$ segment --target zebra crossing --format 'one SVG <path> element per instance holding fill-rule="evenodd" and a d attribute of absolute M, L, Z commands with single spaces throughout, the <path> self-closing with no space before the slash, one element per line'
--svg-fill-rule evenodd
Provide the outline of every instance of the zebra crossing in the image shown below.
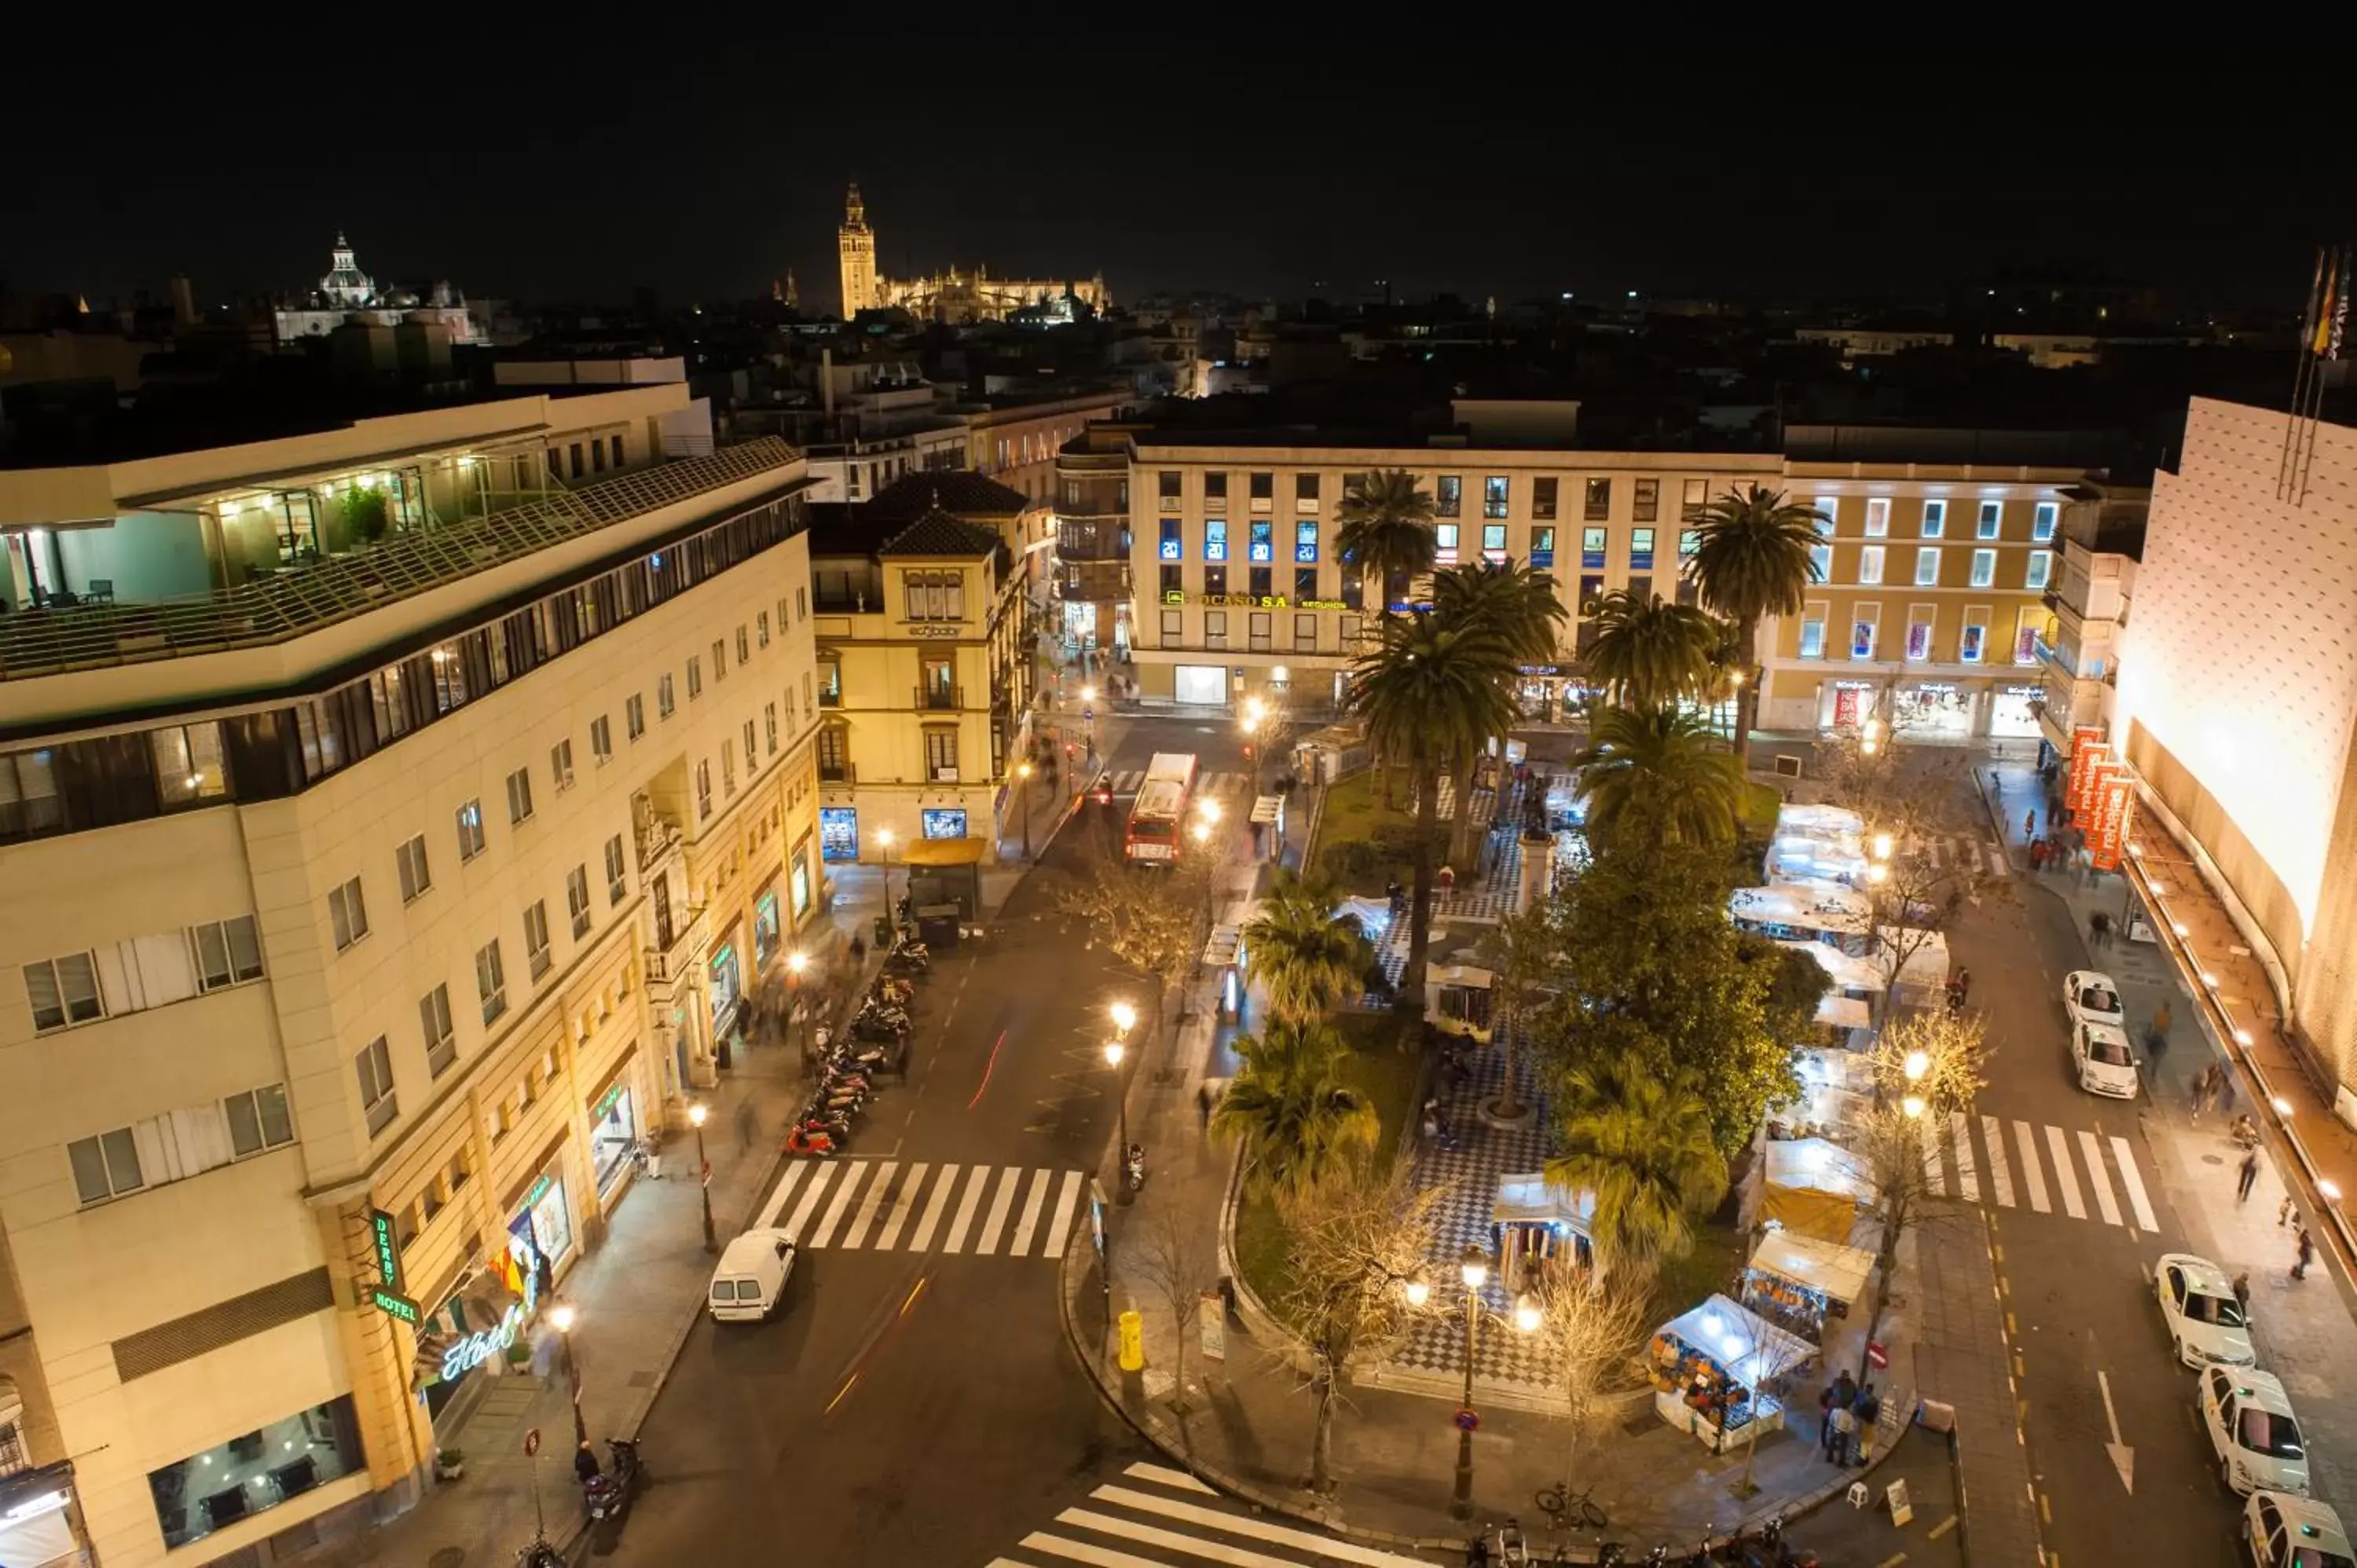
<path fill-rule="evenodd" d="M 1223 771 L 1199 774 L 1195 789 L 1195 795 L 1228 799 L 1251 796 L 1253 790 L 1252 775 L 1243 771 Z M 1115 794 L 1135 794 L 1146 776 L 1146 771 L 1140 768 L 1113 771 L 1108 774 L 1111 788 Z"/>
<path fill-rule="evenodd" d="M 1076 1562 L 1096 1568 L 1137 1568 L 1141 1565 L 1223 1563 L 1241 1568 L 1320 1568 L 1336 1563 L 1359 1568 L 1431 1568 L 1426 1559 L 1387 1552 L 1245 1510 L 1182 1470 L 1141 1461 L 1128 1466 L 1118 1480 L 1097 1487 L 1082 1504 L 1062 1509 L 1047 1527 L 1028 1532 L 1007 1554 L 991 1559 L 990 1568 L 1059 1568 Z"/>
<path fill-rule="evenodd" d="M 1043 1168 L 868 1158 L 797 1161 L 788 1165 L 755 1219 L 757 1228 L 781 1228 L 794 1234 L 801 1248 L 850 1251 L 936 1252 L 952 1255 L 1060 1258 L 1085 1195 L 1083 1173 Z"/>
<path fill-rule="evenodd" d="M 2005 1208 L 2022 1208 L 2042 1215 L 2059 1212 L 2074 1220 L 2089 1220 L 2091 1200 L 2095 1219 L 2105 1225 L 2157 1232 L 2159 1229 L 2144 1178 L 2127 1138 L 1956 1111 L 1925 1140 L 1924 1174 L 1931 1193 Z"/>
<path fill-rule="evenodd" d="M 1967 832 L 1928 836 L 1920 842 L 1920 850 L 1934 871 L 1944 872 L 1952 870 L 1981 874 L 1992 879 L 2006 879 L 2012 874 L 2004 848 L 1989 840 Z"/>

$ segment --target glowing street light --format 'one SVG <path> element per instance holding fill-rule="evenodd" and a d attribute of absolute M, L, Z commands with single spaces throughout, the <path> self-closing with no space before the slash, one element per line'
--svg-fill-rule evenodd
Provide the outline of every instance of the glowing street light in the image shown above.
<path fill-rule="evenodd" d="M 1901 1103 L 1903 1112 L 1910 1121 L 1921 1118 L 1927 1108 L 1927 1101 L 1920 1095 L 1910 1094 L 1904 1097 Z"/>
<path fill-rule="evenodd" d="M 2287 1099 L 2277 1095 L 2271 1100 L 2271 1106 L 2281 1118 L 2289 1119 L 2294 1113 L 2294 1105 Z"/>
<path fill-rule="evenodd" d="M 1873 858 L 1884 861 L 1890 859 L 1894 847 L 1893 836 L 1888 831 L 1875 833 L 1871 845 Z"/>
<path fill-rule="evenodd" d="M 1459 1434 L 1455 1474 L 1455 1485 L 1450 1509 L 1452 1516 L 1461 1520 L 1471 1517 L 1473 1472 L 1472 1438 L 1473 1382 L 1479 1321 L 1484 1307 L 1480 1294 L 1490 1275 L 1488 1257 L 1479 1247 L 1468 1244 L 1460 1257 L 1458 1273 L 1466 1292 L 1464 1370 L 1458 1422 Z"/>
<path fill-rule="evenodd" d="M 1127 1137 L 1125 1085 L 1120 1070 L 1125 1057 L 1125 1037 L 1137 1021 L 1137 1011 L 1127 1001 L 1115 1001 L 1108 1010 L 1118 1034 L 1103 1047 L 1104 1058 L 1114 1078 L 1114 1093 L 1117 1108 L 1117 1142 L 1121 1176 L 1117 1186 L 1116 1201 L 1125 1205 L 1135 1200 L 1128 1175 L 1130 1144 Z"/>
<path fill-rule="evenodd" d="M 1543 1312 L 1534 1297 L 1526 1293 L 1518 1298 L 1513 1316 L 1514 1327 L 1523 1334 L 1534 1333 L 1543 1323 Z"/>
<path fill-rule="evenodd" d="M 548 1310 L 550 1325 L 559 1333 L 561 1361 L 570 1392 L 576 1449 L 587 1443 L 587 1430 L 580 1405 L 581 1380 L 570 1336 L 578 1319 L 577 1310 L 569 1303 L 558 1303 Z"/>
<path fill-rule="evenodd" d="M 709 1113 L 707 1106 L 699 1101 L 689 1106 L 688 1116 L 694 1132 L 698 1155 L 698 1173 L 702 1207 L 702 1219 L 705 1250 L 709 1253 L 718 1251 L 709 1194 L 710 1166 L 706 1156 L 703 1129 Z"/>
<path fill-rule="evenodd" d="M 1020 804 L 1018 808 L 1022 820 L 1023 855 L 1028 861 L 1032 855 L 1030 830 L 1030 781 L 1035 771 L 1034 766 L 1028 758 L 1017 764 L 1016 772 L 1021 782 Z"/>
<path fill-rule="evenodd" d="M 1868 865 L 1866 875 L 1869 884 L 1879 885 L 1887 881 L 1889 875 L 1889 868 L 1885 863 L 1876 862 Z"/>
<path fill-rule="evenodd" d="M 1222 810 L 1218 800 L 1207 796 L 1199 799 L 1196 803 L 1199 814 L 1205 823 L 1215 824 L 1222 819 Z"/>
<path fill-rule="evenodd" d="M 1921 1049 L 1915 1049 L 1907 1053 L 1902 1064 L 1902 1070 L 1907 1080 L 1910 1082 L 1921 1081 L 1931 1068 L 1931 1059 L 1928 1053 Z"/>

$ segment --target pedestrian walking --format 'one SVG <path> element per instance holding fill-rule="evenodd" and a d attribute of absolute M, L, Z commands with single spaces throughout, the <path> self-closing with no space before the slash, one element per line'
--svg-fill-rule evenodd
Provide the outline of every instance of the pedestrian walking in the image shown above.
<path fill-rule="evenodd" d="M 2237 1274 L 2232 1282 L 2232 1288 L 2245 1322 L 2248 1322 L 2248 1302 L 2251 1289 L 2248 1271 L 2244 1270 Z"/>
<path fill-rule="evenodd" d="M 1857 1430 L 1857 1417 L 1853 1408 L 1845 1405 L 1836 1407 L 1832 1413 L 1833 1436 L 1827 1458 L 1838 1466 L 1848 1465 Z"/>
<path fill-rule="evenodd" d="M 2089 921 L 2092 946 L 2099 948 L 2108 945 L 2111 925 L 2110 916 L 2106 911 L 2098 910 L 2090 915 Z"/>
<path fill-rule="evenodd" d="M 2156 1034 L 2165 1037 L 2170 1030 L 2173 1019 L 2172 1013 L 2169 1004 L 2165 1000 L 2157 1005 L 2152 1015 L 2151 1027 Z"/>
<path fill-rule="evenodd" d="M 2288 1226 L 2296 1208 L 2295 1199 L 2287 1189 L 2279 1204 L 2277 1222 L 2278 1229 Z"/>
<path fill-rule="evenodd" d="M 2247 1151 L 2239 1167 L 2238 1205 L 2246 1201 L 2258 1176 L 2259 1163 L 2256 1150 Z"/>
<path fill-rule="evenodd" d="M 1880 1398 L 1869 1380 L 1861 1386 L 1853 1405 L 1857 1424 L 1856 1430 L 1857 1448 L 1854 1463 L 1862 1466 L 1870 1462 L 1872 1444 L 1880 1408 Z"/>
<path fill-rule="evenodd" d="M 735 1119 L 741 1153 L 750 1148 L 759 1133 L 759 1118 L 749 1098 L 739 1101 Z"/>
<path fill-rule="evenodd" d="M 2303 1280 L 2314 1255 L 2314 1241 L 2303 1223 L 2298 1229 L 2296 1244 L 2298 1261 L 2289 1273 L 2293 1280 Z"/>
<path fill-rule="evenodd" d="M 2023 833 L 2025 840 L 2034 839 L 2035 833 L 2037 814 L 2034 808 L 2025 813 Z"/>
<path fill-rule="evenodd" d="M 1209 1082 L 1199 1085 L 1196 1100 L 1199 1115 L 1199 1123 L 1201 1129 L 1207 1132 L 1209 1120 L 1215 1103 Z"/>
<path fill-rule="evenodd" d="M 1830 1459 L 1835 1439 L 1835 1427 L 1833 1418 L 1835 1404 L 1834 1385 L 1828 1384 L 1821 1393 L 1821 1428 L 1820 1433 L 1821 1451 L 1824 1456 Z"/>

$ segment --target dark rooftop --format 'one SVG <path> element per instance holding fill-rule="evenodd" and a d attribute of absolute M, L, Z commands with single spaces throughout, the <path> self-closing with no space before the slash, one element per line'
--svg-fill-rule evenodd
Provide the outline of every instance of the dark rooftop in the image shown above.
<path fill-rule="evenodd" d="M 996 531 L 956 518 L 944 510 L 931 510 L 885 542 L 878 553 L 885 556 L 985 556 L 997 553 L 1002 541 Z"/>
<path fill-rule="evenodd" d="M 1036 504 L 1020 492 L 970 469 L 924 471 L 909 474 L 879 490 L 866 504 L 866 516 L 904 524 L 913 522 L 936 508 L 955 517 L 1015 517 Z"/>

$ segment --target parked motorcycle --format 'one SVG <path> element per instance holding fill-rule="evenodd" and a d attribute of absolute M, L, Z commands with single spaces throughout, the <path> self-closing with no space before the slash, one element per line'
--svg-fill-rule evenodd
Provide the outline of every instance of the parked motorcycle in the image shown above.
<path fill-rule="evenodd" d="M 837 1152 L 839 1146 L 834 1136 L 824 1130 L 815 1131 L 799 1124 L 789 1130 L 783 1142 L 786 1154 L 818 1158 L 829 1158 Z"/>
<path fill-rule="evenodd" d="M 1132 1193 L 1141 1193 L 1146 1184 L 1146 1174 L 1143 1144 L 1131 1144 L 1125 1152 L 1123 1171 L 1123 1179 Z"/>

